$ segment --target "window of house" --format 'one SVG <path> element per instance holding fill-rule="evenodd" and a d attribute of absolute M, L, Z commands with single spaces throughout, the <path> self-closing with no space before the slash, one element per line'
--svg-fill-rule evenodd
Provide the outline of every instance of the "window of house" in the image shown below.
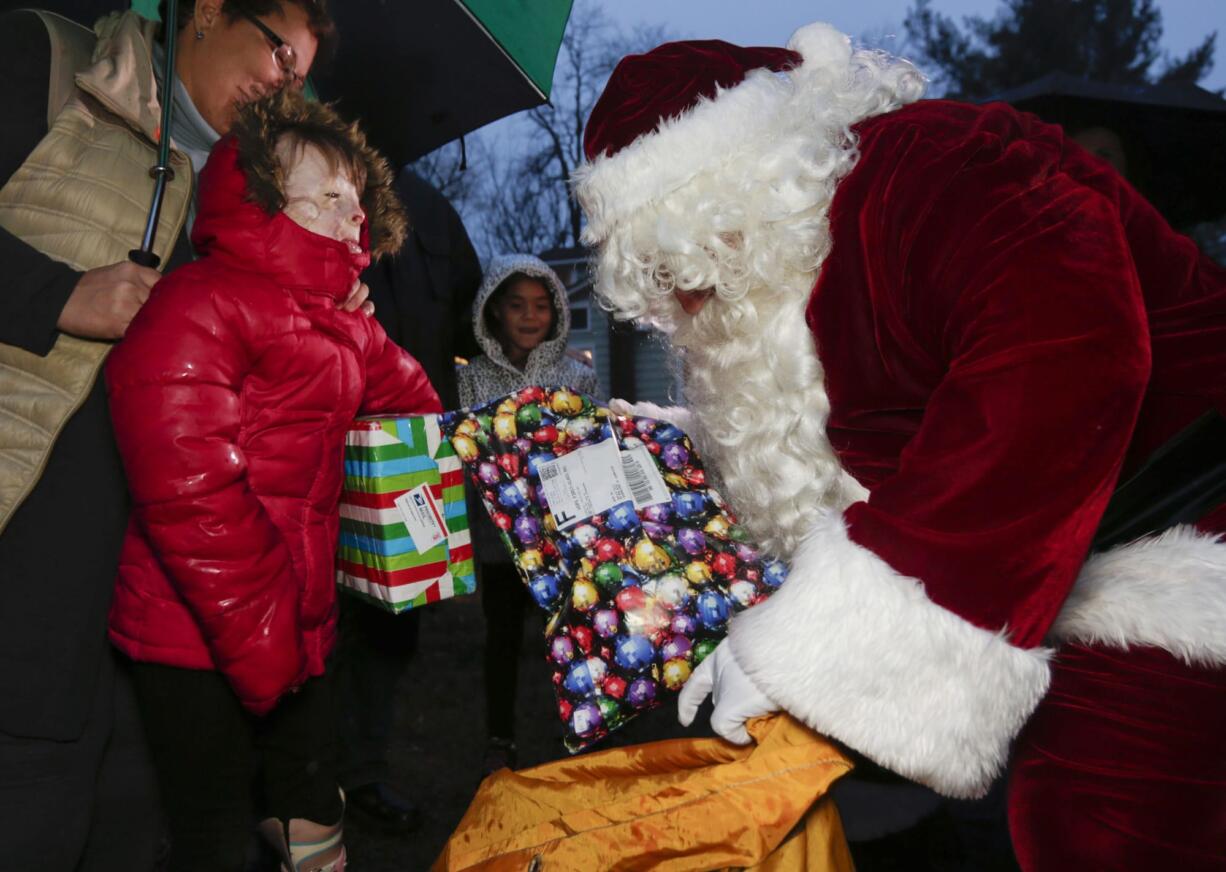
<path fill-rule="evenodd" d="M 577 301 L 571 304 L 571 331 L 587 331 L 589 328 L 589 302 L 585 300 L 583 301 Z"/>

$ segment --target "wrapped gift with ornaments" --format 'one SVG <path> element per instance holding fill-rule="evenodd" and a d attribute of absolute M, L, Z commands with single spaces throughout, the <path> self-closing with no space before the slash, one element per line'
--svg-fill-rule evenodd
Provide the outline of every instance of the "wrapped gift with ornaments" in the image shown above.
<path fill-rule="evenodd" d="M 438 415 L 359 419 L 347 431 L 345 450 L 345 481 L 341 499 L 337 582 L 348 590 L 385 609 L 396 613 L 475 591 L 475 575 L 467 517 L 461 464 L 449 442 L 441 436 Z"/>
<path fill-rule="evenodd" d="M 648 418 L 617 415 L 566 388 L 529 387 L 476 409 L 443 414 L 441 424 L 509 550 L 535 602 L 548 613 L 547 653 L 568 749 L 577 751 L 601 739 L 639 713 L 659 706 L 679 691 L 692 672 L 726 634 L 730 617 L 767 597 L 787 577 L 784 566 L 761 555 L 706 477 L 702 463 L 687 435 L 672 424 Z"/>

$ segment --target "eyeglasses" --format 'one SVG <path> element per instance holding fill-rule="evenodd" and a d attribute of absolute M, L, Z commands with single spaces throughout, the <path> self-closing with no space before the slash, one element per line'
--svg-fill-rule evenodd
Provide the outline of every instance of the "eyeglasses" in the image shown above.
<path fill-rule="evenodd" d="M 296 72 L 297 55 L 295 49 L 262 21 L 252 14 L 241 9 L 238 13 L 259 29 L 273 46 L 272 57 L 283 75 L 287 84 L 291 84 L 295 87 L 301 87 L 305 78 Z"/>

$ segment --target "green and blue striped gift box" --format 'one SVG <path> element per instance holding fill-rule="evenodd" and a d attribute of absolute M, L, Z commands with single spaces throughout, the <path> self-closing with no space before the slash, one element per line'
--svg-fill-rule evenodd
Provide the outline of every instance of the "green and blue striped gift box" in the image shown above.
<path fill-rule="evenodd" d="M 351 424 L 345 443 L 345 479 L 340 506 L 340 533 L 337 576 L 339 585 L 383 608 L 397 613 L 459 595 L 473 593 L 476 584 L 461 465 L 448 440 L 441 438 L 437 415 L 360 419 Z M 420 553 L 395 499 L 426 484 L 446 524 L 446 539 Z"/>

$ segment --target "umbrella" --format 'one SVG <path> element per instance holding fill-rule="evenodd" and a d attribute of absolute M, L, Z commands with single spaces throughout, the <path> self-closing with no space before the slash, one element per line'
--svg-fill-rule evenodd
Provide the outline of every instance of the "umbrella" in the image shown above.
<path fill-rule="evenodd" d="M 1121 137 L 1127 155 L 1129 180 L 1178 228 L 1226 216 L 1226 98 L 1191 84 L 1123 84 L 1096 82 L 1056 71 L 1029 83 L 996 95 L 988 99 L 1006 102 L 1074 132 L 1091 127 L 1109 127 Z"/>
<path fill-rule="evenodd" d="M 397 165 L 411 161 L 452 140 L 511 113 L 547 102 L 555 64 L 573 0 L 342 0 L 330 6 L 341 37 L 336 58 L 313 76 L 320 98 L 336 102 L 344 114 L 361 119 L 370 139 Z"/>

